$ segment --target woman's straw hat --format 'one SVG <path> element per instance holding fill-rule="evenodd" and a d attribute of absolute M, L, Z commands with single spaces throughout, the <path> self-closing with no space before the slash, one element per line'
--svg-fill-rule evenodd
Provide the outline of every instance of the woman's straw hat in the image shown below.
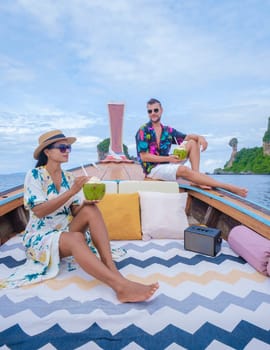
<path fill-rule="evenodd" d="M 34 158 L 37 159 L 38 159 L 39 155 L 40 155 L 41 151 L 51 144 L 61 140 L 64 140 L 68 142 L 68 144 L 71 144 L 75 142 L 77 138 L 73 137 L 66 137 L 61 130 L 52 130 L 54 131 L 50 131 L 43 134 L 39 137 L 39 146 L 35 149 L 34 154 Z"/>

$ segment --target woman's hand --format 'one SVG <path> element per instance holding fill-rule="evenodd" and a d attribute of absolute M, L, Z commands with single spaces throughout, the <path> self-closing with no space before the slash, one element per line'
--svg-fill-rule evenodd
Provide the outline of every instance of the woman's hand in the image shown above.
<path fill-rule="evenodd" d="M 81 210 L 83 206 L 88 205 L 94 205 L 100 202 L 100 200 L 87 200 L 85 199 L 82 203 L 81 205 L 73 205 L 71 208 L 73 217 L 74 216 L 76 216 L 80 210 Z"/>
<path fill-rule="evenodd" d="M 80 176 L 75 178 L 74 182 L 69 190 L 66 191 L 54 198 L 37 205 L 32 209 L 35 215 L 40 218 L 52 213 L 63 205 L 69 200 L 77 193 L 81 190 L 82 186 L 89 180 L 89 176 Z"/>
<path fill-rule="evenodd" d="M 89 177 L 87 176 L 80 176 L 76 177 L 72 186 L 71 186 L 70 190 L 73 194 L 74 195 L 80 191 L 85 183 L 89 180 Z"/>

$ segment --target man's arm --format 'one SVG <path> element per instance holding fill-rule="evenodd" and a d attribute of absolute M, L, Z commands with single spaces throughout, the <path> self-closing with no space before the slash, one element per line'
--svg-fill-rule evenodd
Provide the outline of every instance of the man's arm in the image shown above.
<path fill-rule="evenodd" d="M 189 134 L 185 137 L 184 141 L 194 140 L 195 141 L 199 144 L 200 148 L 202 151 L 206 150 L 207 146 L 208 146 L 208 142 L 206 141 L 205 137 L 201 136 L 202 135 L 193 134 Z"/>
<path fill-rule="evenodd" d="M 174 155 L 162 156 L 156 155 L 146 152 L 140 152 L 140 157 L 143 162 L 161 163 L 177 163 L 179 162 L 179 158 L 178 157 Z"/>

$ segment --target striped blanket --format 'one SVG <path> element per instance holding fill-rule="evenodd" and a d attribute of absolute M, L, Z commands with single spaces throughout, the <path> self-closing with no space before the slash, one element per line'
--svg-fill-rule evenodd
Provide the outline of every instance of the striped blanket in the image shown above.
<path fill-rule="evenodd" d="M 111 349 L 149 349 L 153 350 L 166 349 L 249 349 L 270 349 L 270 279 L 257 272 L 229 248 L 226 242 L 222 242 L 222 249 L 216 257 L 210 257 L 184 250 L 183 240 L 152 240 L 147 242 L 139 241 L 129 241 L 113 242 L 111 246 L 125 248 L 128 253 L 117 261 L 117 266 L 126 277 L 137 281 L 148 283 L 158 280 L 161 286 L 158 291 L 148 302 L 121 304 L 111 289 L 89 276 L 79 268 L 73 258 L 62 259 L 60 274 L 54 279 L 22 288 L 0 290 L 0 349 Z M 20 236 L 16 236 L 0 247 L 0 276 L 5 278 L 18 266 L 23 264 L 25 256 Z"/>

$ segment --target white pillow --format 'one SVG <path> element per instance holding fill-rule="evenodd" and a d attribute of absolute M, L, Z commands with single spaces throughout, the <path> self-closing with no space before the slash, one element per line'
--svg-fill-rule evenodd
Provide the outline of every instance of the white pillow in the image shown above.
<path fill-rule="evenodd" d="M 185 210 L 187 197 L 187 193 L 173 193 L 151 192 L 139 191 L 141 216 L 142 239 L 146 241 L 152 238 L 162 239 L 163 238 L 184 239 L 184 230 L 189 226 Z"/>

